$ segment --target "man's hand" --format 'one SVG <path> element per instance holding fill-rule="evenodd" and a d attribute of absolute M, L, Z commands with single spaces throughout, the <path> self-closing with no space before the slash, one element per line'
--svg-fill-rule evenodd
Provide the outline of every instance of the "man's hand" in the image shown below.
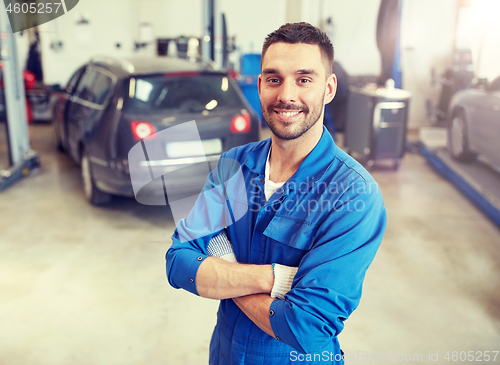
<path fill-rule="evenodd" d="M 277 264 L 273 264 L 273 280 L 271 290 L 267 291 L 268 278 L 255 278 L 254 285 L 250 283 L 243 283 L 239 285 L 239 289 L 247 289 L 251 292 L 244 291 L 242 295 L 262 293 L 271 293 L 272 298 L 284 299 L 284 295 L 290 290 L 293 280 L 298 268 Z M 212 237 L 207 247 L 207 254 L 213 257 L 217 257 L 230 263 L 237 263 L 232 244 L 229 239 L 225 230 L 221 230 L 223 231 Z M 234 281 L 224 281 L 225 285 L 212 288 L 208 285 L 217 277 L 197 277 L 197 286 L 198 292 L 201 296 L 216 299 L 224 299 L 231 293 L 235 293 Z M 249 267 L 234 267 L 230 270 L 237 270 L 233 273 L 238 275 L 239 271 L 246 271 L 252 277 L 256 271 L 251 269 L 251 272 L 248 272 Z M 261 270 L 257 265 L 253 265 L 254 269 Z M 220 271 L 224 266 L 219 266 L 215 264 Z M 266 275 L 267 270 L 262 274 Z M 204 279 L 208 279 L 207 283 Z"/>
<path fill-rule="evenodd" d="M 238 265 L 232 244 L 229 239 L 225 230 L 223 230 L 212 238 L 207 246 L 207 254 L 212 257 L 207 258 L 199 267 L 197 275 L 197 289 L 200 296 L 213 299 L 224 299 L 260 293 L 270 293 L 274 282 L 273 270 L 271 265 Z"/>
<path fill-rule="evenodd" d="M 278 264 L 268 265 L 246 265 L 238 264 L 230 241 L 225 229 L 211 239 L 207 247 L 207 254 L 212 257 L 207 258 L 199 267 L 197 277 L 197 289 L 200 296 L 215 299 L 223 299 L 232 298 L 236 305 L 262 330 L 274 338 L 275 336 L 270 323 L 269 312 L 271 304 L 275 298 L 284 299 L 284 295 L 289 291 L 298 268 Z"/>
<path fill-rule="evenodd" d="M 274 279 L 272 265 L 249 265 L 245 264 L 231 263 L 217 257 L 207 257 L 199 267 L 196 278 L 196 283 L 198 294 L 203 297 L 214 299 L 225 299 L 261 293 L 270 294 L 274 283 Z"/>

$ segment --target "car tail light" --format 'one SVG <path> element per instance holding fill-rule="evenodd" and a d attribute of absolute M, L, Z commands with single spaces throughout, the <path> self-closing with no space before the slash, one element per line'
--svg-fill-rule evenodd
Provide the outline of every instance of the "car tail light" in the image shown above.
<path fill-rule="evenodd" d="M 230 127 L 230 131 L 233 133 L 242 133 L 249 132 L 250 130 L 250 115 L 247 113 L 243 113 L 245 114 L 240 114 L 236 116 L 232 119 Z"/>
<path fill-rule="evenodd" d="M 141 140 L 152 135 L 156 133 L 156 129 L 155 128 L 151 123 L 142 121 L 132 121 L 131 124 L 132 132 L 136 140 Z"/>

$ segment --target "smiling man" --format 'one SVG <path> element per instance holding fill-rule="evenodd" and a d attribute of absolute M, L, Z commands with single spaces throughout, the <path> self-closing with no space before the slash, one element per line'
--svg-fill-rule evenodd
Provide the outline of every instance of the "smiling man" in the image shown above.
<path fill-rule="evenodd" d="M 378 186 L 366 170 L 337 146 L 322 124 L 324 106 L 334 98 L 337 78 L 332 74 L 333 48 L 327 36 L 318 29 L 306 23 L 285 24 L 266 38 L 262 51 L 261 72 L 258 85 L 264 117 L 272 133 L 271 139 L 235 148 L 223 156 L 220 161 L 234 161 L 242 178 L 237 188 L 223 183 L 234 176 L 234 163 L 230 169 L 221 162 L 207 180 L 207 188 L 224 186 L 220 196 L 201 194 L 189 217 L 179 223 L 173 237 L 173 243 L 167 254 L 167 275 L 171 285 L 204 297 L 221 300 L 217 322 L 210 345 L 210 364 L 343 364 L 343 357 L 337 337 L 343 328 L 344 322 L 358 305 L 365 273 L 373 259 L 384 234 L 386 222 L 385 208 Z M 218 228 L 223 215 L 231 213 L 245 199 L 249 210 L 223 229 Z M 230 190 L 244 187 L 244 199 Z"/>
<path fill-rule="evenodd" d="M 328 103 L 333 99 L 336 89 L 336 82 L 335 75 L 328 71 L 330 64 L 328 56 L 322 56 L 320 48 L 316 45 L 301 43 L 294 44 L 280 43 L 274 43 L 264 49 L 265 55 L 262 65 L 262 73 L 259 78 L 259 89 L 264 119 L 275 136 L 282 140 L 296 140 L 308 132 L 312 127 L 316 126 L 316 130 L 322 131 L 321 124 L 315 124 L 323 115 L 324 105 Z"/>

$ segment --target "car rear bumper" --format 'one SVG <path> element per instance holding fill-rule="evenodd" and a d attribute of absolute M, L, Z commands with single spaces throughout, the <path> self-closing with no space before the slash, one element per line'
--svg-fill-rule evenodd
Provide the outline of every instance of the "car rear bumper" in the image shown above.
<path fill-rule="evenodd" d="M 106 180 L 96 181 L 97 188 L 112 194 L 136 198 L 138 202 L 148 205 L 165 205 L 167 201 L 179 200 L 191 196 L 198 194 L 202 190 L 207 177 L 211 170 L 215 168 L 220 155 L 215 155 L 204 157 L 171 159 L 150 161 L 141 161 L 130 166 L 125 167 L 121 172 L 116 171 L 110 174 Z"/>

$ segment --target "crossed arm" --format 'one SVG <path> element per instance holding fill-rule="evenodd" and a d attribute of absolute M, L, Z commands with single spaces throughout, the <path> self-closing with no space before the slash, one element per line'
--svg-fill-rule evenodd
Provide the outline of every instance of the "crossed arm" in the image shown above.
<path fill-rule="evenodd" d="M 232 298 L 236 305 L 262 330 L 271 336 L 275 337 L 269 318 L 269 311 L 271 304 L 275 299 L 271 298 L 270 294 L 274 283 L 274 278 L 272 265 L 252 265 L 231 263 L 217 257 L 207 257 L 199 267 L 196 278 L 197 286 L 197 290 L 200 296 L 213 299 L 225 299 Z"/>
<path fill-rule="evenodd" d="M 318 238 L 301 259 L 296 284 L 287 294 L 286 300 L 276 300 L 268 293 L 273 292 L 274 278 L 272 265 L 248 265 L 227 262 L 208 252 L 206 239 L 193 239 L 183 243 L 174 235 L 174 245 L 167 253 L 167 275 L 172 286 L 185 289 L 195 294 L 214 299 L 232 298 L 235 304 L 263 331 L 289 345 L 301 353 L 311 353 L 320 351 L 328 342 L 342 330 L 344 321 L 357 306 L 361 295 L 361 288 L 365 273 L 379 246 L 385 229 L 385 211 L 380 195 L 363 193 L 353 188 L 346 193 L 343 201 L 339 203 L 340 208 L 332 212 L 323 223 L 316 228 L 314 236 Z M 346 200 L 353 204 L 362 199 L 364 210 L 356 211 L 341 209 Z M 296 222 L 290 221 L 287 228 L 291 230 L 295 227 Z M 300 236 L 299 244 L 306 242 L 306 236 Z M 282 235 L 275 235 L 277 240 L 282 239 Z"/>

